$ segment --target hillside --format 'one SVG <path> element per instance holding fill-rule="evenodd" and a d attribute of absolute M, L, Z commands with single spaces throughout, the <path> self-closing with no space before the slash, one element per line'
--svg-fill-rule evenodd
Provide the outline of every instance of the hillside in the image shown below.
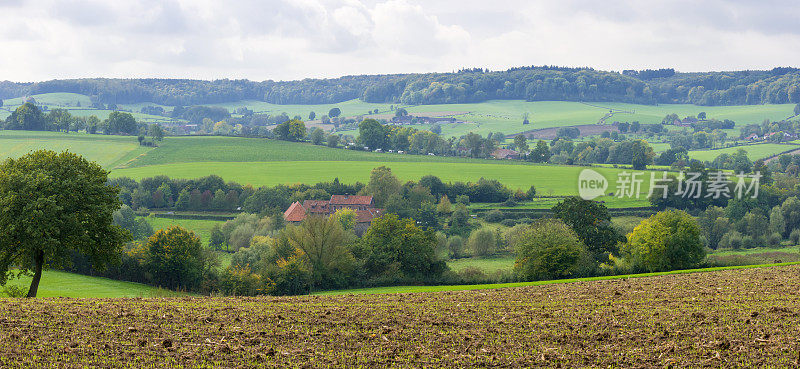
<path fill-rule="evenodd" d="M 728 119 L 735 121 L 738 125 L 728 133 L 738 135 L 738 129 L 747 124 L 758 124 L 766 120 L 779 121 L 793 116 L 793 104 L 740 105 L 726 106 L 703 106 L 687 104 L 667 104 L 651 105 L 602 102 L 500 100 L 490 100 L 477 103 L 406 105 L 383 103 L 369 103 L 359 99 L 354 99 L 335 103 L 282 105 L 255 100 L 238 100 L 205 104 L 211 107 L 222 107 L 233 113 L 240 108 L 246 108 L 257 114 L 277 116 L 285 113 L 288 117 L 299 116 L 306 120 L 311 112 L 315 112 L 315 119 L 307 122 L 309 126 L 321 125 L 319 118 L 333 108 L 339 108 L 343 117 L 370 117 L 378 119 L 391 119 L 395 112 L 390 108 L 402 106 L 413 116 L 443 116 L 456 118 L 459 122 L 441 124 L 442 135 L 446 137 L 458 137 L 472 132 L 484 135 L 497 132 L 511 135 L 527 131 L 548 128 L 581 125 L 608 124 L 615 121 L 626 122 L 638 121 L 643 124 L 659 124 L 667 114 L 676 113 L 681 117 L 695 116 L 704 111 L 709 118 L 721 120 Z M 97 115 L 101 119 L 105 119 L 112 110 L 87 108 L 90 96 L 71 93 L 49 93 L 31 96 L 39 104 L 50 109 L 65 108 L 77 116 Z M 118 108 L 131 112 L 138 121 L 149 123 L 185 123 L 181 120 L 165 116 L 145 114 L 140 111 L 147 107 L 158 107 L 169 113 L 174 108 L 147 102 L 127 104 L 119 104 Z M 4 119 L 14 109 L 22 103 L 22 98 L 5 99 L 0 112 L 0 119 Z M 529 114 L 530 125 L 522 125 L 522 114 Z M 340 129 L 336 133 L 357 135 L 357 131 Z M 415 128 L 430 130 L 431 124 L 418 124 Z M 324 125 L 324 129 L 331 130 L 333 125 Z M 377 110 L 378 114 L 369 114 Z"/>
<path fill-rule="evenodd" d="M 797 363 L 796 339 L 800 320 L 796 298 L 800 266 L 789 266 L 601 281 L 479 291 L 412 294 L 250 298 L 109 299 L 63 299 L 5 300 L 0 315 L 0 342 L 0 366 L 41 366 L 57 354 L 63 366 L 151 366 L 190 367 L 223 365 L 230 367 L 348 366 L 451 367 L 477 366 L 618 367 L 757 367 L 761 366 L 790 367 Z"/>
<path fill-rule="evenodd" d="M 168 137 L 156 148 L 139 147 L 134 137 L 44 132 L 0 131 L 0 158 L 20 156 L 33 149 L 69 150 L 85 156 L 111 170 L 111 177 L 127 176 L 136 179 L 161 175 L 179 178 L 195 178 L 214 174 L 226 180 L 257 186 L 332 181 L 335 177 L 348 184 L 357 181 L 368 182 L 371 169 L 382 165 L 389 166 L 401 180 L 416 180 L 425 175 L 434 174 L 446 181 L 476 181 L 481 178 L 496 179 L 510 187 L 526 190 L 534 184 L 542 195 L 572 195 L 576 190 L 578 173 L 584 168 L 576 166 L 537 165 L 524 162 L 417 155 L 405 155 L 336 149 L 308 144 L 253 138 L 221 137 Z M 610 168 L 596 168 L 609 179 L 613 179 L 624 169 Z M 650 176 L 645 176 L 644 192 Z M 642 198 L 639 203 L 645 204 L 646 200 Z"/>

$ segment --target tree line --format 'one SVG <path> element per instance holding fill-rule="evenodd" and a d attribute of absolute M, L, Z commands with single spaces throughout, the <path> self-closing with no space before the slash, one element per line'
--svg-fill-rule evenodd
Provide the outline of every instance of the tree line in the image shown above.
<path fill-rule="evenodd" d="M 31 83 L 0 82 L 0 99 L 52 92 L 73 92 L 90 96 L 95 104 L 115 104 L 149 102 L 172 106 L 200 105 L 243 100 L 256 100 L 279 104 L 314 104 L 333 103 L 359 98 L 367 102 L 415 104 L 468 103 L 480 102 L 492 99 L 521 99 L 529 101 L 612 101 L 647 104 L 664 103 L 688 103 L 700 105 L 724 105 L 782 103 L 800 103 L 800 72 L 795 68 L 775 68 L 771 70 L 718 72 L 680 73 L 671 69 L 615 72 L 590 69 L 538 66 L 512 68 L 504 71 L 490 71 L 478 68 L 461 70 L 455 73 L 433 73 L 347 76 L 331 79 L 307 79 L 295 81 L 256 81 L 223 79 L 211 81 L 176 79 L 109 79 L 103 78 L 43 81 Z"/>

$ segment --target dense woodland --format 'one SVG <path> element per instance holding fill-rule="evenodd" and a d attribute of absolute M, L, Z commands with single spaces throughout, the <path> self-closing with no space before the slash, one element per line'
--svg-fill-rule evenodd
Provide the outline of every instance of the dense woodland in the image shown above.
<path fill-rule="evenodd" d="M 490 71 L 478 68 L 462 70 L 454 73 L 440 73 L 346 76 L 333 79 L 306 79 L 297 81 L 201 80 L 161 79 L 90 79 L 58 80 L 30 83 L 0 82 L 0 99 L 52 92 L 72 92 L 91 96 L 95 104 L 113 104 L 147 102 L 165 105 L 178 106 L 217 103 L 249 99 L 281 104 L 307 104 L 334 103 L 357 98 L 373 103 L 386 102 L 410 104 L 466 103 L 497 99 L 522 99 L 530 101 L 560 100 L 567 101 L 612 101 L 647 104 L 664 103 L 690 103 L 700 105 L 719 105 L 785 103 L 800 103 L 800 70 L 793 68 L 777 68 L 767 71 L 749 71 L 682 73 L 669 69 L 618 72 L 600 71 L 589 68 L 570 68 L 544 66 L 511 68 L 505 71 Z"/>

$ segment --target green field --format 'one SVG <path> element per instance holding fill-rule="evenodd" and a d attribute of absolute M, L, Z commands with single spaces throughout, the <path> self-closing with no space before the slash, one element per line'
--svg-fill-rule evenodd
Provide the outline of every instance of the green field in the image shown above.
<path fill-rule="evenodd" d="M 43 272 L 38 291 L 37 297 L 62 297 L 85 298 L 108 298 L 131 297 L 159 297 L 180 296 L 185 294 L 161 289 L 143 284 L 113 280 L 105 278 L 88 276 L 52 270 Z M 15 285 L 27 289 L 30 284 L 31 277 L 22 277 L 8 281 L 10 285 Z"/>
<path fill-rule="evenodd" d="M 166 175 L 177 178 L 194 178 L 214 174 L 226 180 L 257 186 L 328 181 L 338 178 L 347 183 L 358 181 L 367 182 L 371 169 L 383 165 L 389 166 L 401 180 L 416 180 L 425 175 L 434 174 L 446 181 L 476 181 L 480 178 L 496 179 L 510 187 L 526 190 L 533 184 L 541 195 L 576 195 L 578 173 L 585 168 L 573 166 L 536 165 L 517 161 L 503 161 L 416 155 L 405 155 L 333 149 L 321 146 L 272 140 L 225 137 L 168 137 L 156 148 L 141 148 L 133 137 L 44 132 L 0 131 L 0 158 L 20 156 L 33 149 L 44 148 L 59 150 L 69 149 L 101 164 L 111 170 L 111 177 L 126 176 L 137 179 L 159 175 Z M 610 182 L 609 192 L 613 192 L 617 174 L 625 170 L 611 167 L 596 167 Z M 649 176 L 645 175 L 641 190 L 646 194 Z"/>
<path fill-rule="evenodd" d="M 521 100 L 491 100 L 486 102 L 471 104 L 442 104 L 411 106 L 404 107 L 411 113 L 422 115 L 432 112 L 453 112 L 454 116 L 469 123 L 463 124 L 447 124 L 442 127 L 442 134 L 446 136 L 458 136 L 471 132 L 483 134 L 500 131 L 508 135 L 534 129 L 598 123 L 612 108 L 616 112 L 603 123 L 639 121 L 644 124 L 658 124 L 667 114 L 676 113 L 681 117 L 694 116 L 701 112 L 706 112 L 709 119 L 731 119 L 737 123 L 737 128 L 749 124 L 761 123 L 765 119 L 776 121 L 788 118 L 793 115 L 794 104 L 765 105 L 715 106 L 700 106 L 685 104 L 669 104 L 651 105 L 599 102 L 582 103 L 578 102 L 544 101 L 529 102 Z M 526 112 L 530 114 L 531 125 L 522 125 L 522 115 Z"/>
<path fill-rule="evenodd" d="M 201 240 L 204 246 L 208 244 L 213 227 L 218 224 L 222 224 L 225 223 L 221 221 L 207 220 L 185 219 L 174 219 L 150 216 L 145 218 L 154 230 L 165 229 L 174 226 L 179 226 L 194 232 Z"/>
<path fill-rule="evenodd" d="M 750 159 L 754 160 L 766 158 L 784 152 L 795 150 L 800 148 L 798 145 L 782 144 L 765 143 L 763 144 L 748 145 L 712 150 L 693 150 L 688 152 L 689 158 L 705 161 L 712 161 L 720 155 L 724 153 L 733 154 L 740 149 L 746 150 Z"/>
<path fill-rule="evenodd" d="M 487 274 L 493 274 L 499 272 L 511 272 L 513 269 L 515 261 L 515 257 L 511 256 L 506 257 L 488 258 L 479 258 L 475 257 L 449 260 L 447 264 L 452 270 L 457 272 L 469 268 L 476 268 L 481 270 Z"/>
<path fill-rule="evenodd" d="M 481 178 L 496 179 L 513 189 L 527 189 L 533 184 L 541 195 L 569 196 L 577 194 L 577 179 L 582 167 L 566 166 L 504 164 L 456 163 L 424 163 L 402 162 L 356 161 L 333 162 L 329 161 L 277 161 L 273 162 L 206 162 L 167 164 L 112 170 L 111 177 L 125 176 L 137 179 L 163 174 L 178 178 L 195 178 L 206 175 L 217 174 L 226 180 L 255 186 L 302 183 L 315 183 L 339 178 L 341 182 L 349 183 L 360 181 L 366 183 L 373 168 L 383 165 L 390 167 L 395 175 L 402 180 L 417 180 L 425 175 L 434 174 L 446 182 L 459 181 L 476 181 Z M 611 168 L 592 168 L 604 175 L 610 183 L 608 192 L 614 192 L 617 174 L 626 170 Z M 639 193 L 646 194 L 650 177 L 645 173 Z"/>
<path fill-rule="evenodd" d="M 670 104 L 646 105 L 619 103 L 595 103 L 595 104 L 625 111 L 631 111 L 635 114 L 621 113 L 615 113 L 611 121 L 638 121 L 644 124 L 659 124 L 667 114 L 674 113 L 683 118 L 687 116 L 696 116 L 701 112 L 706 112 L 708 119 L 716 119 L 720 120 L 729 119 L 734 121 L 738 127 L 750 124 L 761 124 L 765 118 L 775 122 L 794 116 L 793 109 L 795 104 L 753 105 L 719 106 L 701 106 L 685 104 Z"/>
<path fill-rule="evenodd" d="M 18 157 L 33 150 L 44 149 L 59 151 L 67 150 L 82 155 L 89 160 L 94 161 L 107 168 L 113 168 L 151 150 L 152 148 L 143 147 L 139 145 L 135 137 L 96 135 L 92 135 L 81 133 L 65 133 L 22 131 L 0 131 L 0 159 L 11 157 Z"/>

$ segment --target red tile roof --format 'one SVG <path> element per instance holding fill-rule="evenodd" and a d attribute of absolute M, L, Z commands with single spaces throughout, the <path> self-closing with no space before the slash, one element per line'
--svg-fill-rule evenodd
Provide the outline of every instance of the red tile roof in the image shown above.
<path fill-rule="evenodd" d="M 284 213 L 284 220 L 291 222 L 298 222 L 304 220 L 306 216 L 306 212 L 302 205 L 298 202 L 294 202 Z"/>
<path fill-rule="evenodd" d="M 305 210 L 310 213 L 329 213 L 329 201 L 323 200 L 305 200 L 302 205 Z"/>
<path fill-rule="evenodd" d="M 356 223 L 370 223 L 373 219 L 382 215 L 382 209 L 370 209 L 366 210 L 356 210 Z"/>
<path fill-rule="evenodd" d="M 332 195 L 330 200 L 330 204 L 335 205 L 368 205 L 372 204 L 372 196 L 343 195 Z"/>

